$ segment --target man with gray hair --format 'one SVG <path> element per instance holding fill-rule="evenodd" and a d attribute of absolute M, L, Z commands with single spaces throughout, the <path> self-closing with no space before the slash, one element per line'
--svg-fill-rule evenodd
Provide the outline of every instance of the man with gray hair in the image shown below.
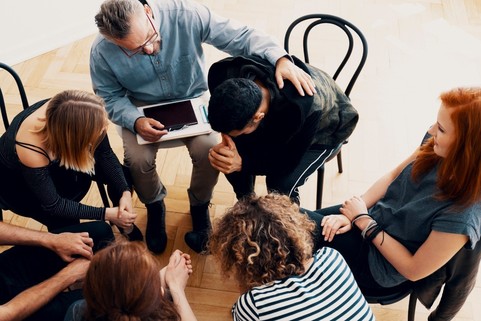
<path fill-rule="evenodd" d="M 141 201 L 146 204 L 147 212 L 146 244 L 153 253 L 163 253 L 167 243 L 165 228 L 165 202 L 166 190 L 157 173 L 155 160 L 158 149 L 166 146 L 155 143 L 167 132 L 160 122 L 142 115 L 135 106 L 199 97 L 207 90 L 205 60 L 202 44 L 206 43 L 232 55 L 247 54 L 258 55 L 276 67 L 276 78 L 278 86 L 283 87 L 283 79 L 288 79 L 294 84 L 301 95 L 312 95 L 314 86 L 309 75 L 294 65 L 287 53 L 267 35 L 246 26 L 238 26 L 229 20 L 216 15 L 203 5 L 189 0 L 153 0 L 141 3 L 137 0 L 106 0 L 95 18 L 100 34 L 92 45 L 90 61 L 91 75 L 95 93 L 104 98 L 110 119 L 121 127 L 124 146 L 124 162 L 131 172 L 134 187 Z M 193 228 L 184 238 L 188 246 L 197 252 L 203 252 L 211 227 L 208 208 L 219 172 L 211 166 L 208 157 L 208 150 L 217 144 L 217 135 L 213 133 L 181 139 L 188 149 L 193 165 L 192 177 L 188 191 Z M 152 144 L 138 145 L 136 138 L 136 133 Z"/>

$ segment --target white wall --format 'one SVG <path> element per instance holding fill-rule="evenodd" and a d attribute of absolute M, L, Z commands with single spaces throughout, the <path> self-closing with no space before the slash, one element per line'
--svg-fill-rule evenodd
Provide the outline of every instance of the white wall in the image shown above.
<path fill-rule="evenodd" d="M 103 0 L 0 0 L 0 61 L 12 65 L 39 55 L 95 33 L 97 29 L 93 18 Z"/>

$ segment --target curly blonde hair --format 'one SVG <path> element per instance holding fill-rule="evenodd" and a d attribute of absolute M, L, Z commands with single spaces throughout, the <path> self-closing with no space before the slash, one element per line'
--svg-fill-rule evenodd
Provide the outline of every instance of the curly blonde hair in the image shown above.
<path fill-rule="evenodd" d="M 307 215 L 301 214 L 298 205 L 292 202 L 289 197 L 276 194 L 269 194 L 261 197 L 255 196 L 239 201 L 220 218 L 214 223 L 212 235 L 209 240 L 209 250 L 220 265 L 224 278 L 233 274 L 240 288 L 244 290 L 290 276 L 299 275 L 305 272 L 304 263 L 312 257 L 313 243 L 313 232 L 315 228 L 315 223 L 309 219 Z"/>

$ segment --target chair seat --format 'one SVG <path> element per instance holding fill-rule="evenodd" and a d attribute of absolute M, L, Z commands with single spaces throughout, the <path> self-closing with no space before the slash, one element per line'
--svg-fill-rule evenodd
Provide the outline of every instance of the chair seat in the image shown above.
<path fill-rule="evenodd" d="M 366 299 L 368 303 L 374 303 L 384 305 L 392 304 L 403 299 L 409 295 L 413 292 L 413 283 L 408 281 L 401 284 L 397 286 L 389 288 L 371 289 L 361 289 L 362 292 Z"/>

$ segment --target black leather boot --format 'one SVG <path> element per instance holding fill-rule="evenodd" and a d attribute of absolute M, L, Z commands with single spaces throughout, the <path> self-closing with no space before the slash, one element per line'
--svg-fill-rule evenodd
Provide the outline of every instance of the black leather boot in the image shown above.
<path fill-rule="evenodd" d="M 146 204 L 147 212 L 147 220 L 146 233 L 145 237 L 147 246 L 150 251 L 156 254 L 162 253 L 165 249 L 167 244 L 167 237 L 165 227 L 165 205 L 163 200 L 149 204 Z"/>
<path fill-rule="evenodd" d="M 208 240 L 211 230 L 211 225 L 208 208 L 210 203 L 207 203 L 202 205 L 196 206 L 191 206 L 190 209 L 192 220 L 193 227 L 193 231 L 186 233 L 184 237 L 185 243 L 193 250 L 198 253 L 206 254 L 206 248 Z"/>

